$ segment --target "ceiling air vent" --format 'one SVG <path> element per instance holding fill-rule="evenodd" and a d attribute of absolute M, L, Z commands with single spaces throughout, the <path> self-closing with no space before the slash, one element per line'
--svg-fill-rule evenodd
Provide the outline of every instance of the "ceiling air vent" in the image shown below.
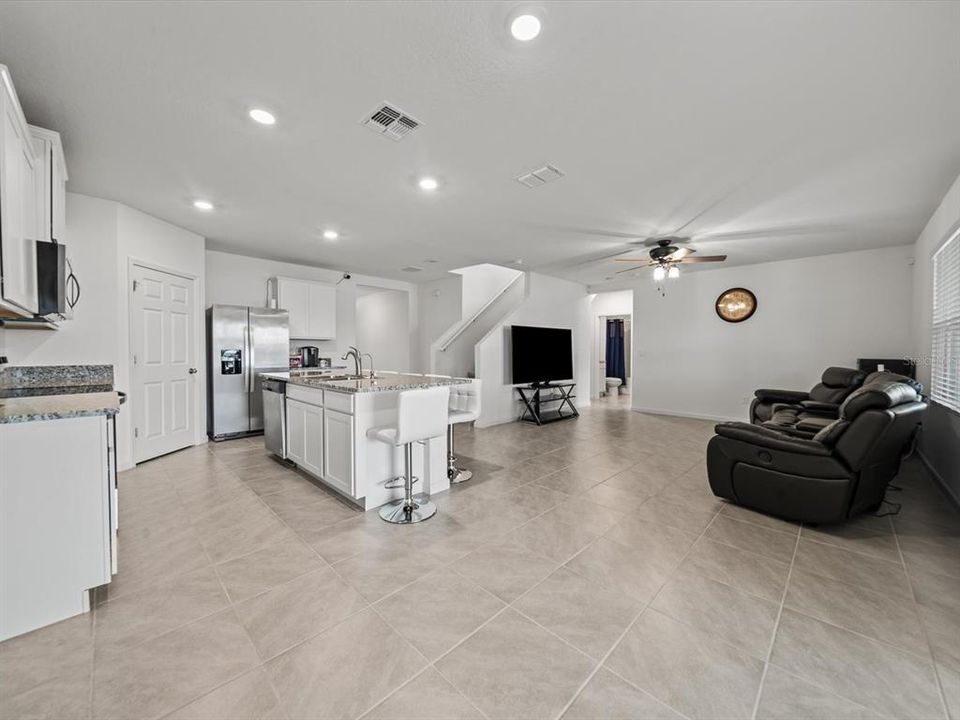
<path fill-rule="evenodd" d="M 420 126 L 419 122 L 401 110 L 384 102 L 367 116 L 361 120 L 361 124 L 377 133 L 398 141 Z"/>
<path fill-rule="evenodd" d="M 529 188 L 535 188 L 563 177 L 564 173 L 559 169 L 551 165 L 547 165 L 543 167 L 517 177 L 517 181 Z"/>
<path fill-rule="evenodd" d="M 414 266 L 409 266 L 401 267 L 401 271 L 411 273 L 423 271 L 421 267 Z"/>

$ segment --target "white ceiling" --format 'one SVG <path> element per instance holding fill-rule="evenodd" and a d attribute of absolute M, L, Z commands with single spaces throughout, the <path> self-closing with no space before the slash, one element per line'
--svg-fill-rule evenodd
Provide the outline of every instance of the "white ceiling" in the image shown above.
<path fill-rule="evenodd" d="M 913 242 L 960 168 L 960 2 L 540 3 L 544 32 L 528 45 L 513 41 L 505 28 L 518 3 L 447 2 L 429 3 L 67 3 L 0 2 L 0 61 L 10 67 L 29 121 L 63 133 L 73 191 L 118 200 L 206 236 L 210 248 L 408 280 L 426 280 L 463 265 L 524 259 L 524 267 L 598 284 L 618 266 L 612 260 L 578 265 L 581 260 L 627 250 L 630 237 L 676 231 L 720 234 L 694 243 L 701 253 L 726 252 L 729 265 Z M 399 143 L 374 135 L 357 121 L 386 99 L 423 121 L 423 127 Z M 567 176 L 533 191 L 512 178 L 550 162 Z M 250 106 L 269 107 L 279 119 L 273 128 L 258 127 L 245 117 Z M 433 196 L 416 189 L 422 172 L 436 175 L 443 185 Z M 206 215 L 190 206 L 194 197 L 210 198 L 218 208 Z M 342 232 L 339 242 L 324 241 L 318 230 L 330 226 Z M 399 271 L 409 264 L 425 267 L 420 274 Z"/>

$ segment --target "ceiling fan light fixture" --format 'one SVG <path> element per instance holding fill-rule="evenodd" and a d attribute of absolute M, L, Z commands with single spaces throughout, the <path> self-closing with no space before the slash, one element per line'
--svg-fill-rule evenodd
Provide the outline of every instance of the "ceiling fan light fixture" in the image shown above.
<path fill-rule="evenodd" d="M 679 269 L 675 264 L 669 268 L 668 274 L 667 272 L 667 277 L 671 279 L 675 279 L 679 278 L 680 274 Z"/>
<path fill-rule="evenodd" d="M 666 274 L 666 270 L 662 265 L 658 265 L 658 266 L 654 268 L 653 277 L 654 281 L 661 281 L 665 278 Z"/>

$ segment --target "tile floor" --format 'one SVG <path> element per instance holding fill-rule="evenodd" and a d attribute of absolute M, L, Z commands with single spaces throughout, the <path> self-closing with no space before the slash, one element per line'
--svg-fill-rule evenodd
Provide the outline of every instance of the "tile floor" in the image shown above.
<path fill-rule="evenodd" d="M 915 462 L 908 464 L 898 482 L 904 510 L 894 518 L 866 517 L 841 527 L 802 527 L 719 502 L 708 490 L 703 459 L 711 423 L 630 413 L 624 400 L 609 399 L 586 410 L 580 419 L 541 428 L 518 424 L 457 432 L 462 462 L 476 471 L 473 481 L 438 496 L 439 516 L 419 526 L 397 528 L 352 508 L 267 456 L 258 438 L 192 448 L 121 474 L 120 575 L 100 593 L 96 611 L 0 644 L 0 718 L 190 719 L 431 718 L 949 718 L 960 720 L 960 520 Z"/>

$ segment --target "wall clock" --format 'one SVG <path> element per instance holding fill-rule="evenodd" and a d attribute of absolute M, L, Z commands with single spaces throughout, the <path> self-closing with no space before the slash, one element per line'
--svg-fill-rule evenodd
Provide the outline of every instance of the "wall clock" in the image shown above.
<path fill-rule="evenodd" d="M 745 288 L 732 288 L 723 292 L 716 300 L 715 309 L 719 317 L 727 322 L 736 323 L 742 322 L 750 318 L 757 309 L 757 297 L 749 290 Z"/>

